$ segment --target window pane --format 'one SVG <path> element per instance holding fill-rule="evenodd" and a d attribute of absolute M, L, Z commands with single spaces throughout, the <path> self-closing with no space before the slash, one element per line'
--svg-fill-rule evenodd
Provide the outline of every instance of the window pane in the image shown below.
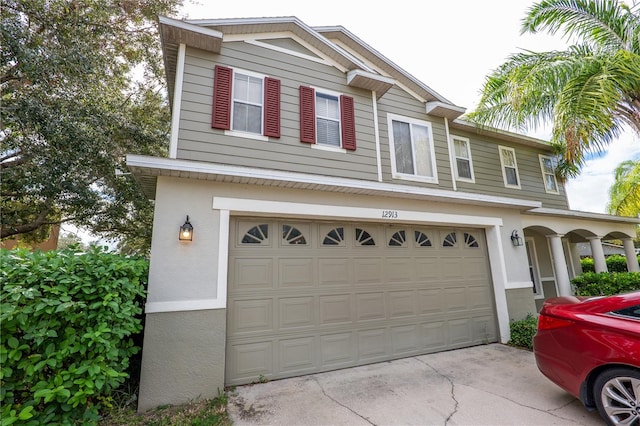
<path fill-rule="evenodd" d="M 339 121 L 339 111 L 338 98 L 333 96 L 317 93 L 316 98 L 316 113 L 318 117 L 328 118 L 332 118 Z"/>
<path fill-rule="evenodd" d="M 554 171 L 551 159 L 542 157 L 544 158 L 541 158 L 541 162 L 545 173 L 554 173 Z"/>
<path fill-rule="evenodd" d="M 416 125 L 412 125 L 411 129 L 412 131 L 413 142 L 415 153 L 416 169 L 416 174 L 422 176 L 427 176 L 432 177 L 433 175 L 428 128 L 423 126 Z"/>
<path fill-rule="evenodd" d="M 512 151 L 503 149 L 501 152 L 502 152 L 503 162 L 505 166 L 515 167 L 515 161 L 514 154 Z"/>
<path fill-rule="evenodd" d="M 471 173 L 470 164 L 468 160 L 457 158 L 456 161 L 457 169 L 458 173 L 458 177 L 463 178 L 471 179 L 472 178 Z"/>
<path fill-rule="evenodd" d="M 340 132 L 339 123 L 335 121 L 318 118 L 317 121 L 317 143 L 340 147 Z"/>
<path fill-rule="evenodd" d="M 557 192 L 557 186 L 556 181 L 554 177 L 554 175 L 549 174 L 545 174 L 546 188 L 551 191 Z"/>
<path fill-rule="evenodd" d="M 245 101 L 245 102 L 261 104 L 262 102 L 262 80 L 258 78 L 236 73 L 234 77 L 234 100 Z"/>
<path fill-rule="evenodd" d="M 505 171 L 507 179 L 507 184 L 516 186 L 518 185 L 518 181 L 517 177 L 516 170 L 515 168 L 505 167 Z"/>
<path fill-rule="evenodd" d="M 393 121 L 393 138 L 397 173 L 414 174 L 413 158 L 412 154 L 410 128 L 408 123 Z"/>
<path fill-rule="evenodd" d="M 467 145 L 466 141 L 456 139 L 454 142 L 455 156 L 467 159 L 469 158 L 468 152 Z"/>
<path fill-rule="evenodd" d="M 238 102 L 234 102 L 233 121 L 233 130 L 243 131 L 261 134 L 262 112 L 262 108 L 259 106 L 245 104 Z"/>

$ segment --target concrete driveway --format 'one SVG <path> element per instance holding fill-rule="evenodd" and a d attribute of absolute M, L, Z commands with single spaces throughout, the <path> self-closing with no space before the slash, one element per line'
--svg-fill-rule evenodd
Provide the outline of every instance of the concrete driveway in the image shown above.
<path fill-rule="evenodd" d="M 555 385 L 539 373 L 532 353 L 499 344 L 491 344 L 471 348 L 413 357 L 382 363 L 270 382 L 236 387 L 229 399 L 229 411 L 235 425 L 491 425 L 604 425 L 596 412 L 588 412 L 579 401 Z"/>

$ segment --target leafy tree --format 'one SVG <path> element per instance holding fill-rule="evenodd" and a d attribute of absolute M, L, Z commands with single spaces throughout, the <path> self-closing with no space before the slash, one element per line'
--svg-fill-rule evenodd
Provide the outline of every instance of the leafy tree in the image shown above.
<path fill-rule="evenodd" d="M 615 170 L 615 179 L 613 184 L 610 189 L 610 202 L 608 206 L 608 211 L 612 214 L 623 216 L 640 217 L 640 160 L 629 160 L 621 163 Z"/>
<path fill-rule="evenodd" d="M 477 109 L 469 115 L 470 119 L 481 126 L 487 125 L 502 128 L 521 130 L 552 122 L 552 143 L 562 155 L 558 170 L 560 176 L 576 176 L 588 153 L 602 151 L 627 128 L 640 135 L 640 10 L 615 0 L 543 0 L 531 7 L 522 22 L 522 33 L 535 33 L 545 31 L 552 35 L 560 32 L 564 38 L 576 42 L 564 51 L 536 52 L 526 51 L 512 55 L 486 78 Z"/>
<path fill-rule="evenodd" d="M 173 15 L 183 0 L 107 0 L 98 2 L 86 0 L 3 0 L 0 35 L 0 87 L 2 94 L 0 113 L 1 222 L 1 237 L 23 237 L 45 232 L 51 224 L 67 222 L 89 229 L 93 234 L 109 239 L 132 241 L 133 251 L 146 251 L 150 245 L 153 206 L 139 190 L 130 176 L 116 176 L 115 169 L 125 170 L 124 154 L 133 153 L 162 156 L 167 150 L 169 120 L 157 33 L 157 15 Z"/>

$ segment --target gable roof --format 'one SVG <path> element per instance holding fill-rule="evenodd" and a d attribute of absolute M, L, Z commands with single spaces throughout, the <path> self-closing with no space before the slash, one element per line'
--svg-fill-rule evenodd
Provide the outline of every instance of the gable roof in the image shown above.
<path fill-rule="evenodd" d="M 434 108 L 430 113 L 437 116 L 446 116 L 451 119 L 457 118 L 465 112 L 464 108 L 455 105 L 438 93 L 424 84 L 342 27 L 310 27 L 295 17 L 251 18 L 184 20 L 178 20 L 161 16 L 158 20 L 164 57 L 170 100 L 172 99 L 176 69 L 178 49 L 180 43 L 219 54 L 224 36 L 256 34 L 263 38 L 268 33 L 290 33 L 295 35 L 342 68 L 347 74 L 347 84 L 357 87 L 374 91 L 380 96 L 395 84 L 398 83 L 408 88 L 427 103 L 433 102 Z M 372 66 L 352 54 L 332 40 L 338 40 L 368 61 Z"/>

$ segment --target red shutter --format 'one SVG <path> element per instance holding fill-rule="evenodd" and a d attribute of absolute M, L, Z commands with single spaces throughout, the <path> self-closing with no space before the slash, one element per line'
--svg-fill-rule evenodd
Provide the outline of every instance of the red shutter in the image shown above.
<path fill-rule="evenodd" d="M 224 67 L 216 65 L 214 73 L 213 107 L 212 116 L 212 128 L 228 130 L 232 127 L 230 125 L 231 107 L 231 99 L 232 81 L 233 73 L 231 68 Z"/>
<path fill-rule="evenodd" d="M 300 96 L 300 141 L 308 143 L 316 143 L 315 135 L 316 131 L 315 102 L 315 93 L 314 89 L 310 87 L 300 86 L 299 90 Z"/>
<path fill-rule="evenodd" d="M 264 135 L 279 138 L 280 134 L 280 80 L 274 79 L 267 76 L 264 81 L 265 86 L 264 91 Z"/>
<path fill-rule="evenodd" d="M 341 95 L 340 98 L 341 120 L 342 136 L 342 148 L 349 150 L 356 150 L 355 114 L 354 107 L 354 100 L 352 97 Z"/>

